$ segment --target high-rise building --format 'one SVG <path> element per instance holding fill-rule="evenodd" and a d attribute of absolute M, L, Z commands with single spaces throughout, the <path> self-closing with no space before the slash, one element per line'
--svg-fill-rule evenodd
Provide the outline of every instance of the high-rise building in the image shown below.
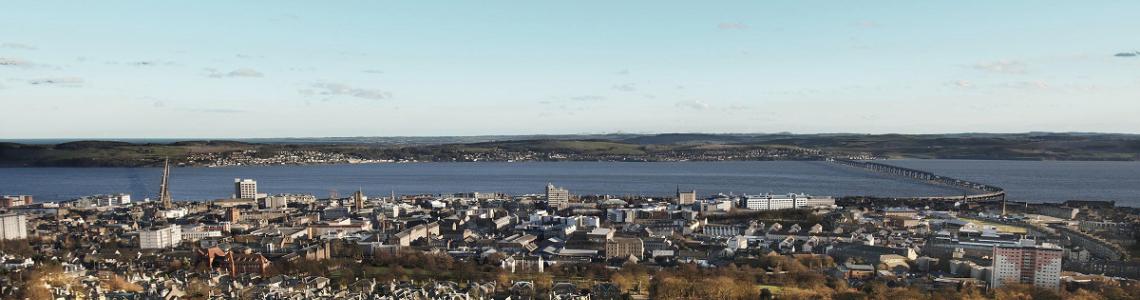
<path fill-rule="evenodd" d="M 681 205 L 685 205 L 692 204 L 696 202 L 697 195 L 695 190 L 691 191 L 683 192 L 678 189 L 676 197 L 677 199 L 677 204 Z"/>
<path fill-rule="evenodd" d="M 22 206 L 27 205 L 31 205 L 33 202 L 33 197 L 30 195 L 5 195 L 0 198 L 0 208 L 9 208 Z"/>
<path fill-rule="evenodd" d="M 553 184 L 549 183 L 546 187 L 546 196 L 547 202 L 550 207 L 554 207 L 560 209 L 568 207 L 569 203 L 570 195 L 568 190 L 564 188 L 556 187 Z"/>
<path fill-rule="evenodd" d="M 0 216 L 0 240 L 26 239 L 27 237 L 26 215 L 16 214 L 4 214 Z"/>
<path fill-rule="evenodd" d="M 252 179 L 248 179 L 234 178 L 234 189 L 235 187 L 234 197 L 240 199 L 257 199 L 257 182 Z"/>
<path fill-rule="evenodd" d="M 140 247 L 142 249 L 158 249 L 171 248 L 181 244 L 182 236 L 181 227 L 178 225 L 170 225 L 166 227 L 149 230 L 142 230 L 139 235 Z"/>
<path fill-rule="evenodd" d="M 991 287 L 997 288 L 1007 284 L 1031 284 L 1038 288 L 1056 290 L 1060 289 L 1060 279 L 1063 251 L 1059 246 L 1048 243 L 1037 244 L 1034 240 L 1023 239 L 1017 245 L 1005 245 L 995 246 L 993 252 L 993 264 L 991 280 Z"/>

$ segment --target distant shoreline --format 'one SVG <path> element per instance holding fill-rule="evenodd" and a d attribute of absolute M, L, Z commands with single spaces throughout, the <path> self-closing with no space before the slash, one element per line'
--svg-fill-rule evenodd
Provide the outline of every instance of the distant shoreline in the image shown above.
<path fill-rule="evenodd" d="M 136 143 L 116 141 L 78 141 L 55 144 L 26 144 L 0 142 L 0 167 L 139 167 L 158 166 L 166 159 L 179 166 L 290 165 L 356 163 L 516 161 L 604 161 L 611 162 L 821 160 L 831 157 L 850 159 L 943 159 L 1041 161 L 1140 161 L 1140 135 L 1035 133 L 1027 134 L 867 135 L 815 135 L 769 134 L 757 135 L 699 134 L 547 136 L 443 138 L 351 138 L 303 140 L 295 143 L 257 143 L 217 140 L 177 141 L 166 143 Z"/>

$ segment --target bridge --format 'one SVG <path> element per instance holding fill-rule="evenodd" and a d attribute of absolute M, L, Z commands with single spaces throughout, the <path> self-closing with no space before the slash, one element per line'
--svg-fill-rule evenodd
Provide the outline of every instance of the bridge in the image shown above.
<path fill-rule="evenodd" d="M 824 160 L 846 166 L 864 169 L 874 172 L 888 175 L 915 179 L 927 184 L 956 188 L 969 191 L 963 195 L 929 196 L 894 197 L 898 199 L 906 199 L 932 201 L 981 201 L 1004 200 L 1005 191 L 999 187 L 956 178 L 938 175 L 930 172 L 868 161 L 829 157 Z"/>

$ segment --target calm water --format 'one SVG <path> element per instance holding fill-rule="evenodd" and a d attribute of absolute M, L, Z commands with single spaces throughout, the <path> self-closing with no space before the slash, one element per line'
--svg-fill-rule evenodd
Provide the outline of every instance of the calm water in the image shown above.
<path fill-rule="evenodd" d="M 956 195 L 962 192 L 821 162 L 780 161 L 776 162 L 692 162 L 658 163 L 603 162 L 439 163 L 203 168 L 177 168 L 172 170 L 171 192 L 177 200 L 217 199 L 230 196 L 234 177 L 257 179 L 261 193 L 309 193 L 325 197 L 333 189 L 345 196 L 359 188 L 372 195 L 386 195 L 390 190 L 402 194 L 466 192 L 505 192 L 511 194 L 540 193 L 548 181 L 580 194 L 611 194 L 670 195 L 676 188 L 695 189 L 702 195 L 720 192 L 726 193 L 801 192 L 819 195 L 868 195 L 891 196 L 927 195 Z M 989 183 L 1008 188 L 1011 199 L 1039 201 L 1060 201 L 1070 199 L 1113 199 L 1124 205 L 1140 204 L 1140 163 L 1096 162 L 1026 162 L 1002 161 L 900 160 L 891 163 Z M 139 199 L 156 195 L 161 168 L 0 168 L 0 194 L 31 194 L 41 201 L 65 200 L 89 194 L 126 192 Z"/>
<path fill-rule="evenodd" d="M 1140 162 L 1059 161 L 990 161 L 968 160 L 891 160 L 886 163 L 933 172 L 938 174 L 995 185 L 1005 189 L 1011 200 L 1038 202 L 1056 202 L 1075 199 L 1088 200 L 1116 200 L 1119 206 L 1140 206 Z"/>

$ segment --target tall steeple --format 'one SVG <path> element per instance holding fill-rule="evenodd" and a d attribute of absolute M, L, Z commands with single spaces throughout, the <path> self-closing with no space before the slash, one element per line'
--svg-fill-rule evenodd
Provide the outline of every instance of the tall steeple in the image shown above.
<path fill-rule="evenodd" d="M 354 209 L 355 211 L 359 211 L 363 209 L 364 205 L 364 195 L 362 191 L 362 188 L 358 188 L 358 191 L 353 195 L 354 201 Z"/>
<path fill-rule="evenodd" d="M 172 199 L 168 189 L 169 185 L 169 179 L 170 171 L 169 158 L 166 158 L 164 162 L 164 168 L 161 183 L 159 197 L 163 209 L 169 209 L 173 208 Z"/>

